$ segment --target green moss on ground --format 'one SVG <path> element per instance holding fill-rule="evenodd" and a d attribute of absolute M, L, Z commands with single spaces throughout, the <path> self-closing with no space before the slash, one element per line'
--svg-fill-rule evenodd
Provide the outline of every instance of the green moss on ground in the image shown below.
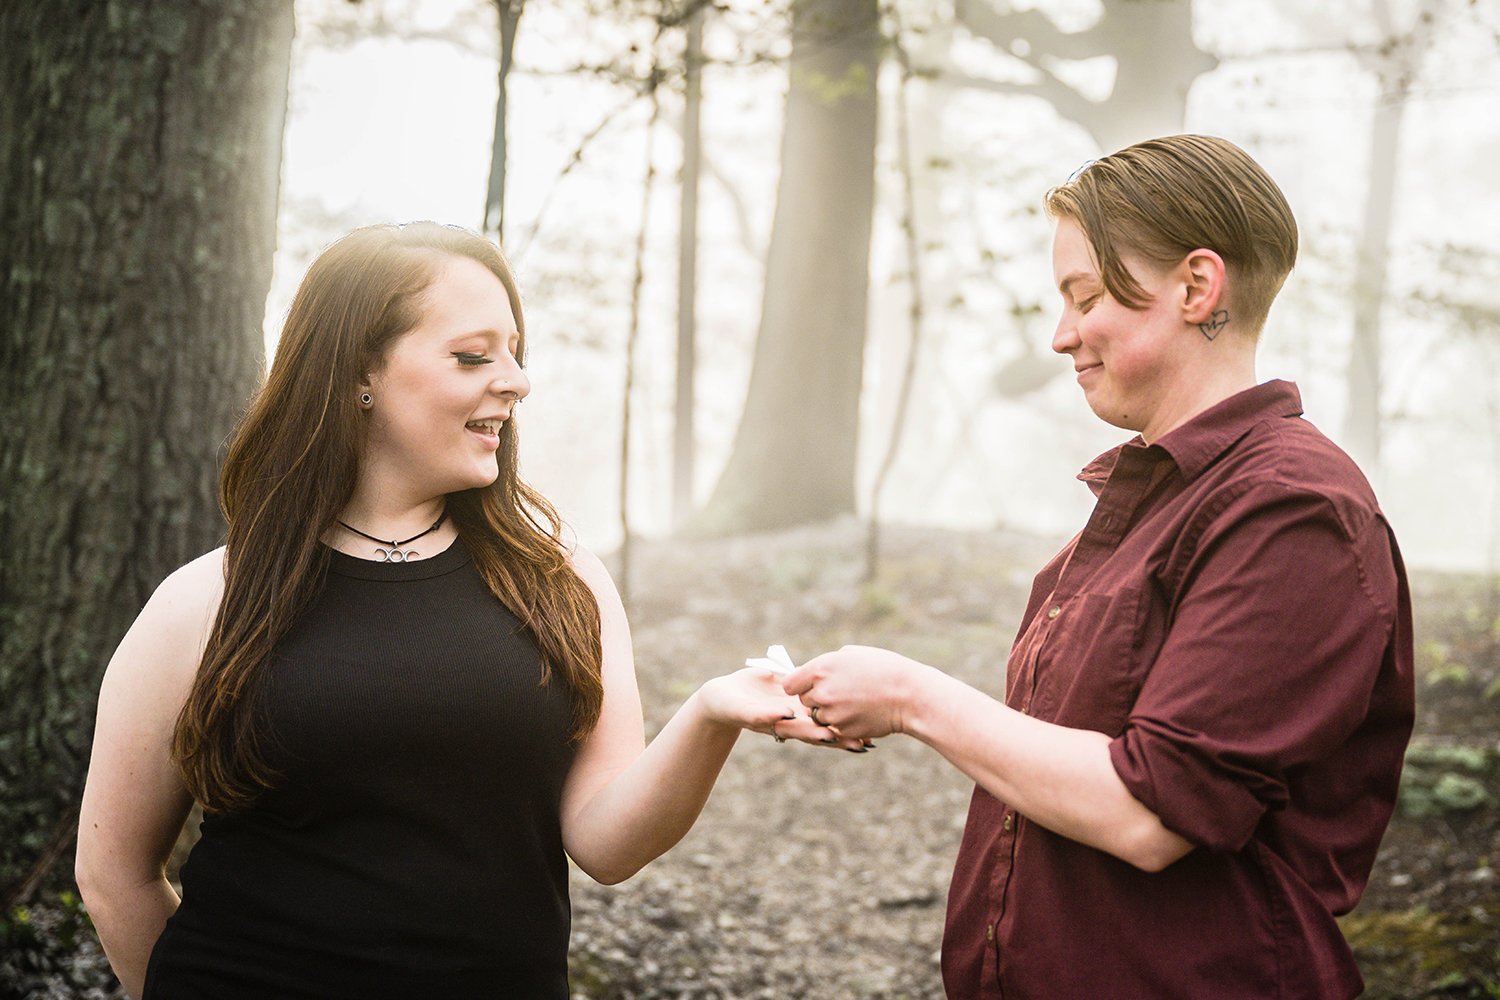
<path fill-rule="evenodd" d="M 1369 987 L 1365 995 L 1368 1000 L 1414 1000 L 1418 998 L 1500 998 L 1500 899 L 1471 907 L 1464 913 L 1434 912 L 1420 906 L 1404 911 L 1351 914 L 1340 922 L 1352 947 Z"/>

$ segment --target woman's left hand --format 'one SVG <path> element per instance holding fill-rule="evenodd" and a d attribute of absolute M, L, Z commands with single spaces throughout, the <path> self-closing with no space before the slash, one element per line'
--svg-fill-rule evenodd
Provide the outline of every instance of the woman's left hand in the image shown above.
<path fill-rule="evenodd" d="M 817 721 L 844 735 L 869 740 L 905 731 L 907 717 L 920 693 L 937 672 L 931 667 L 889 650 L 867 646 L 847 645 L 838 650 L 815 657 L 781 681 L 786 692 L 795 695 Z"/>
<path fill-rule="evenodd" d="M 781 680 L 770 671 L 760 667 L 746 667 L 738 671 L 708 680 L 695 695 L 706 717 L 714 722 L 774 736 L 779 740 L 795 739 L 807 743 L 856 751 L 867 749 L 861 740 L 846 738 L 836 731 L 811 719 L 800 701 L 783 690 Z"/>

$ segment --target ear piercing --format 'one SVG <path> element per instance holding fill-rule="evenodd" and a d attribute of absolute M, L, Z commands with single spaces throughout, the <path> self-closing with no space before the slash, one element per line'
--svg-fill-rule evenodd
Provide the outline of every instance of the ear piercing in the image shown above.
<path fill-rule="evenodd" d="M 373 396 L 368 392 L 364 392 L 360 394 L 359 399 L 360 404 L 365 407 L 370 407 L 373 402 Z"/>

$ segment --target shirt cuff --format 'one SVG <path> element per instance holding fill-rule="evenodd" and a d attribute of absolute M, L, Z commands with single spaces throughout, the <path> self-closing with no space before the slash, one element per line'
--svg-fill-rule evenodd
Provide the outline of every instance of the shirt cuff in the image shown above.
<path fill-rule="evenodd" d="M 1146 724 L 1135 723 L 1109 744 L 1112 765 L 1131 795 L 1160 819 L 1164 826 L 1198 846 L 1215 851 L 1234 852 L 1246 846 L 1267 809 L 1282 807 L 1286 799 L 1285 786 L 1257 772 L 1228 767 L 1204 748 L 1163 733 Z"/>

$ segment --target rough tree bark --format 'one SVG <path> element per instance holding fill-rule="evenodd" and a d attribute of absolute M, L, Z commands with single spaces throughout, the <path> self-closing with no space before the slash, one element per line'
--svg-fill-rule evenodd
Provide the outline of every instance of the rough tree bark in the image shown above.
<path fill-rule="evenodd" d="M 43 851 L 65 834 L 86 766 L 97 686 L 110 652 L 157 583 L 173 568 L 216 544 L 223 531 L 215 500 L 217 453 L 256 378 L 274 246 L 280 158 L 293 27 L 292 0 L 36 1 L 0 5 L 0 154 L 0 400 L 0 621 L 0 893 L 11 898 Z"/>
<path fill-rule="evenodd" d="M 798 0 L 792 6 L 792 51 L 777 200 L 765 277 L 760 324 L 747 399 L 730 458 L 708 504 L 692 520 L 688 529 L 696 534 L 773 529 L 822 520 L 855 510 L 855 463 L 866 324 L 876 128 L 876 79 L 880 55 L 879 11 L 876 0 Z"/>

